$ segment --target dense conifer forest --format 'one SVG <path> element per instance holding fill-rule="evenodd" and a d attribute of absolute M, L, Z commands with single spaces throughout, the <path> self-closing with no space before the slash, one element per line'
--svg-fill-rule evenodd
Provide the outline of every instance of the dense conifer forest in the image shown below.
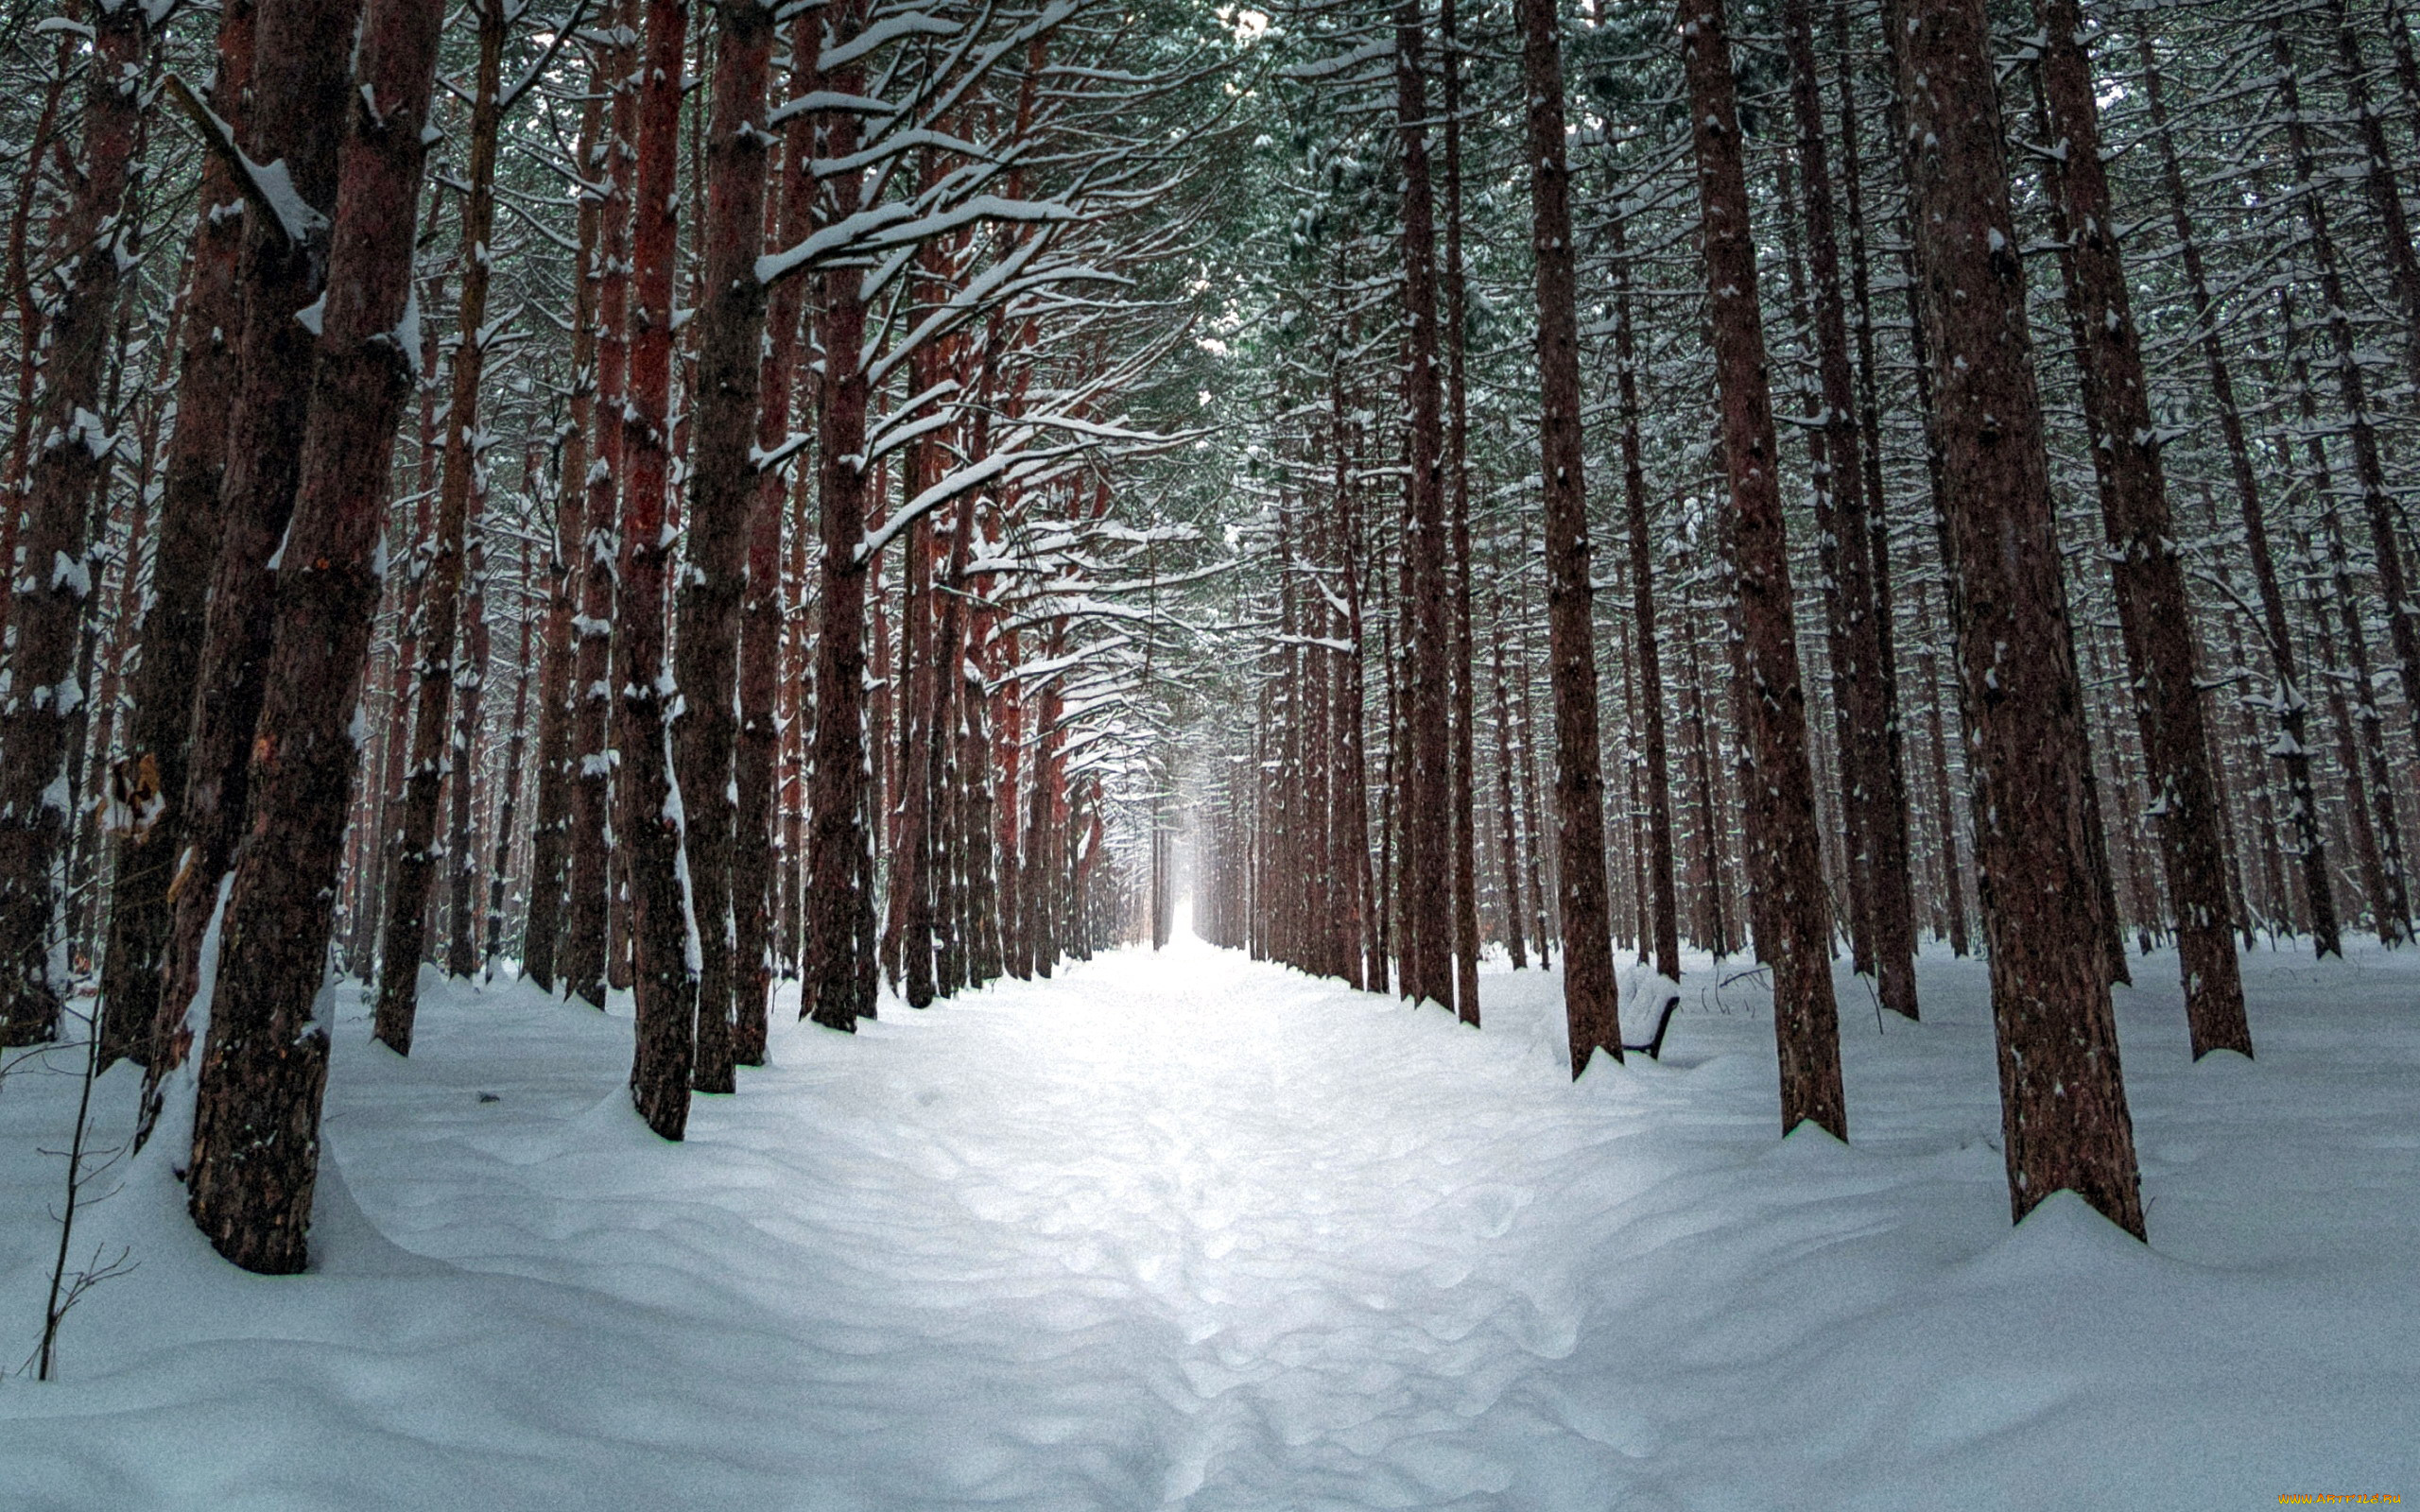
<path fill-rule="evenodd" d="M 1721 1054 L 1754 1061 L 1753 1136 L 1900 1150 L 1933 1071 L 1860 1072 L 1882 1040 L 1974 1032 L 1965 1130 L 2002 1229 L 2065 1193 L 2133 1242 L 2195 1244 L 2207 1194 L 2152 1211 L 2187 1118 L 2261 1119 L 2341 1085 L 2271 1047 L 2393 1069 L 2360 1125 L 2411 1116 L 2412 836 L 2420 833 L 2420 47 L 2404 0 L 15 0 L 0 35 L 0 1114 L 14 1101 L 6 1298 L 45 1381 L 138 1266 L 201 1266 L 110 1241 L 102 1198 L 250 1273 L 320 1273 L 388 1222 L 342 1130 L 389 1118 L 346 1089 L 580 1066 L 602 1149 L 645 1130 L 709 1185 L 835 1113 L 785 1077 L 898 1063 L 918 1009 L 1193 1000 L 1134 961 L 1188 962 L 1235 1011 L 1313 988 L 1438 1024 L 1320 1044 L 1418 1106 L 1399 1057 L 1497 1055 L 1450 1106 L 1555 1127 L 1581 1096 L 1649 1121 L 1694 1106 L 1659 1077 Z M 1219 1473 L 1204 1469 L 1097 1504 L 1432 1504 L 1347 1468 Z M 2407 1358 L 2399 1404 L 2348 1384 L 2364 1448 L 2308 1469 L 2415 1469 Z M 2417 1218 L 2407 1135 L 2349 1212 L 2405 1233 Z M 1632 1504 L 1506 1487 L 1438 1471 L 1433 1505 Z M 1120 1066 L 1181 1082 L 1192 1040 Z M 2344 1314 L 2412 1337 L 2411 1297 Z M 2364 1158 L 2329 1144 L 2309 1159 L 2342 1183 Z"/>

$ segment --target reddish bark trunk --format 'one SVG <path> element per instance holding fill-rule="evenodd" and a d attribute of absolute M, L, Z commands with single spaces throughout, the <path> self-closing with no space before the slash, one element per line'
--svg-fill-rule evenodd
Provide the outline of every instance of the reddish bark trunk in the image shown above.
<path fill-rule="evenodd" d="M 496 806 L 484 928 L 483 964 L 491 969 L 504 947 L 508 891 L 516 840 L 515 826 L 527 743 L 527 708 L 535 666 L 532 625 L 525 607 L 519 614 L 513 700 L 506 753 Z M 521 580 L 526 590 L 535 576 L 524 543 Z"/>
<path fill-rule="evenodd" d="M 1409 0 L 1395 13 L 1395 116 L 1402 155 L 1401 252 L 1408 333 L 1405 376 L 1409 409 L 1406 560 L 1406 680 L 1402 708 L 1410 747 L 1402 820 L 1406 991 L 1415 1003 L 1426 998 L 1450 1008 L 1455 995 L 1452 961 L 1448 679 L 1449 644 L 1444 558 L 1435 219 L 1427 147 L 1425 25 L 1419 5 Z"/>
<path fill-rule="evenodd" d="M 1933 368 L 1946 537 L 1958 590 L 1955 602 L 2002 1093 L 2003 1146 L 2014 1213 L 2019 1218 L 2058 1189 L 2070 1188 L 2129 1232 L 2143 1233 L 2142 1203 L 2109 994 L 2104 931 L 2081 815 L 2089 800 L 2082 700 L 2069 637 L 2044 444 L 1988 27 L 1980 0 L 1950 0 L 1920 9 L 1893 0 L 1884 6 L 1906 118 L 1918 298 Z"/>
<path fill-rule="evenodd" d="M 185 832 L 182 808 L 207 592 L 220 535 L 220 490 L 234 383 L 234 338 L 242 322 L 235 270 L 242 239 L 242 215 L 220 208 L 241 203 L 231 164 L 215 153 L 203 161 L 182 326 L 182 345 L 175 411 L 161 483 L 150 604 L 144 613 L 126 745 L 112 778 L 128 824 L 117 842 L 101 989 L 104 1062 L 123 1055 L 147 1058 L 160 998 L 162 957 L 170 919 L 167 891 Z M 252 57 L 252 7 L 247 0 L 222 6 L 213 104 L 223 118 L 238 122 Z"/>
<path fill-rule="evenodd" d="M 501 57 L 508 23 L 503 0 L 479 0 L 468 175 L 460 238 L 461 284 L 435 521 L 422 588 L 421 634 L 410 757 L 405 775 L 400 828 L 387 898 L 372 1037 L 403 1056 L 411 1048 L 420 966 L 428 950 L 428 912 L 436 881 L 441 799 L 448 771 L 454 774 L 456 812 L 467 821 L 471 741 L 450 738 L 455 693 L 465 682 L 458 660 L 468 524 L 480 486 L 477 426 L 484 353 L 481 339 L 492 270 L 486 252 L 493 232 Z M 467 675 L 475 679 L 485 668 L 473 664 Z"/>
<path fill-rule="evenodd" d="M 1681 973 L 1675 879 L 1675 854 L 1660 644 L 1654 588 L 1654 555 L 1651 540 L 1651 524 L 1642 461 L 1636 356 L 1632 318 L 1631 267 L 1618 217 L 1611 223 L 1616 256 L 1615 268 L 1616 388 L 1621 417 L 1620 441 L 1624 476 L 1636 666 L 1638 671 L 1648 848 L 1645 881 L 1652 957 L 1659 974 L 1676 983 Z"/>
<path fill-rule="evenodd" d="M 394 435 L 415 365 L 410 242 L 392 232 L 415 219 L 442 0 L 369 0 L 343 111 L 312 123 L 321 132 L 347 122 L 328 257 L 327 291 L 260 718 L 251 746 L 252 806 L 246 847 L 226 899 L 223 937 L 199 1084 L 189 1189 L 192 1215 L 221 1255 L 250 1270 L 285 1274 L 304 1268 L 331 1015 L 320 1008 L 344 826 L 359 753 L 349 732 L 381 582 L 376 552 Z M 265 5 L 260 53 L 264 65 L 273 50 Z"/>
<path fill-rule="evenodd" d="M 524 974 L 551 993 L 557 979 L 569 855 L 571 796 L 578 776 L 572 765 L 573 669 L 581 640 L 575 640 L 581 585 L 581 530 L 596 402 L 597 260 L 603 208 L 598 196 L 583 187 L 577 217 L 578 250 L 570 333 L 572 379 L 556 483 L 556 510 L 545 567 L 548 593 L 539 698 L 538 782 L 532 825 L 531 873 L 523 947 Z M 593 93 L 582 112 L 574 167 L 583 178 L 593 172 L 604 122 L 604 100 Z"/>
<path fill-rule="evenodd" d="M 1478 963 L 1479 936 L 1477 898 L 1477 861 L 1470 506 L 1467 386 L 1465 353 L 1465 281 L 1462 248 L 1461 75 L 1454 0 L 1443 0 L 1439 17 L 1443 47 L 1444 169 L 1446 185 L 1445 302 L 1444 332 L 1447 350 L 1447 512 L 1452 567 L 1448 618 L 1450 730 L 1449 797 L 1451 818 L 1455 1004 L 1463 1023 L 1479 1024 Z"/>
<path fill-rule="evenodd" d="M 0 710 L 0 1045 L 22 1045 L 55 1039 L 65 979 L 52 969 L 54 916 L 60 902 L 53 868 L 64 845 L 73 796 L 67 767 L 85 696 L 75 672 L 78 635 L 94 571 L 86 540 L 94 491 L 103 484 L 117 438 L 104 433 L 102 385 L 117 317 L 121 264 L 134 229 L 122 221 L 130 176 L 143 135 L 141 88 L 151 31 L 147 8 L 136 4 L 94 5 L 78 181 L 56 228 L 66 266 L 44 341 L 32 457 L 23 494 L 25 569 L 7 610 L 16 630 L 8 696 Z M 14 559 L 4 559 L 0 571 L 15 576 Z M 23 360 L 35 361 L 30 338 Z"/>
<path fill-rule="evenodd" d="M 820 572 L 821 622 L 815 658 L 816 723 L 812 764 L 802 1014 L 829 1028 L 853 1032 L 863 997 L 859 908 L 870 903 L 862 875 L 868 856 L 864 681 L 868 559 L 861 555 L 867 522 L 867 478 L 856 458 L 864 450 L 869 387 L 861 358 L 867 315 L 856 269 L 818 274 L 817 332 L 825 358 L 817 448 L 822 557 Z M 863 179 L 852 170 L 826 179 L 820 224 L 833 225 L 858 210 Z M 847 158 L 859 145 L 859 119 L 844 110 L 821 112 L 823 158 Z M 836 43 L 853 41 L 866 23 L 866 0 L 837 0 L 826 26 Z M 865 82 L 862 65 L 853 60 L 827 73 L 823 87 L 840 94 L 861 93 Z"/>
<path fill-rule="evenodd" d="M 603 49 L 597 71 L 612 82 L 611 129 L 601 161 L 582 168 L 589 180 L 605 182 L 596 268 L 596 366 L 594 454 L 586 479 L 585 527 L 579 564 L 579 612 L 574 621 L 578 645 L 573 679 L 572 760 L 576 765 L 569 826 L 570 865 L 561 959 L 567 992 L 600 1008 L 605 1005 L 614 937 L 613 894 L 619 881 L 612 810 L 615 754 L 612 730 L 612 677 L 628 664 L 615 646 L 616 566 L 621 551 L 618 500 L 625 448 L 636 94 L 638 0 L 622 0 L 616 13 L 615 44 Z"/>
<path fill-rule="evenodd" d="M 1781 1065 L 1782 1126 L 1786 1133 L 1809 1119 L 1843 1140 L 1846 1126 L 1831 974 L 1829 902 L 1824 894 L 1789 567 L 1787 533 L 1781 511 L 1776 446 L 1729 47 L 1719 0 L 1682 0 L 1679 22 L 1691 97 L 1724 457 L 1730 493 L 1745 678 L 1738 692 L 1745 713 L 1751 885 L 1763 895 L 1751 909 L 1772 936 L 1757 942 L 1773 973 L 1774 1023 Z"/>
<path fill-rule="evenodd" d="M 1573 1076 L 1581 1076 L 1597 1048 L 1619 1062 L 1622 1051 L 1608 907 L 1590 566 L 1580 403 L 1575 276 L 1564 143 L 1564 89 L 1556 15 L 1551 0 L 1521 0 L 1520 12 L 1535 255 L 1550 678 L 1555 703 L 1556 801 L 1564 993 Z"/>
<path fill-rule="evenodd" d="M 2136 330 L 2133 318 L 2100 143 L 2094 82 L 2078 0 L 2038 0 L 2037 15 L 2046 35 L 2040 73 L 2053 128 L 2067 150 L 2049 169 L 2068 220 L 2086 418 L 2100 480 L 2103 518 L 2140 738 L 2155 796 L 2152 801 L 2178 942 L 2193 1056 L 2222 1048 L 2252 1053 L 2235 950 L 2190 617 Z"/>
<path fill-rule="evenodd" d="M 1806 0 L 1789 0 L 1784 14 L 1790 64 L 1823 407 L 1823 460 L 1816 475 L 1820 530 L 1829 524 L 1837 543 L 1838 580 L 1826 587 L 1837 607 L 1841 662 L 1835 676 L 1845 693 L 1846 735 L 1840 755 L 1849 783 L 1843 799 L 1858 812 L 1849 827 L 1863 852 L 1851 859 L 1860 879 L 1881 1003 L 1907 1017 L 1916 1018 L 1915 942 L 1904 799 L 1892 774 L 1894 716 L 1874 515 L 1880 499 L 1868 497 L 1833 215 L 1832 181 Z"/>
<path fill-rule="evenodd" d="M 625 428 L 615 639 L 617 693 L 614 736 L 618 767 L 614 809 L 616 845 L 626 851 L 636 1031 L 631 1087 L 634 1106 L 652 1130 L 668 1141 L 683 1138 L 689 1106 L 696 1040 L 699 934 L 683 849 L 685 804 L 672 767 L 672 720 L 678 697 L 666 616 L 675 533 L 668 516 L 677 230 L 676 175 L 688 11 L 686 0 L 648 0 L 636 114 L 630 364 Z"/>
<path fill-rule="evenodd" d="M 700 1091 L 735 1091 L 735 997 L 740 984 L 758 985 L 757 967 L 738 964 L 734 888 L 734 826 L 740 799 L 735 764 L 741 604 L 759 518 L 774 510 L 750 455 L 756 425 L 767 291 L 753 270 L 763 236 L 767 133 L 762 125 L 774 28 L 771 11 L 756 0 L 717 0 L 717 56 L 707 144 L 702 307 L 700 311 L 697 406 L 690 438 L 688 566 L 680 590 L 679 682 L 685 692 L 676 728 L 681 790 L 697 800 L 686 807 L 688 875 L 700 959 L 695 1085 Z M 738 895 L 736 906 L 762 919 L 761 872 L 755 896 Z M 759 830 L 742 842 L 752 852 L 766 849 L 760 811 Z M 768 778 L 751 777 L 761 800 Z"/>
<path fill-rule="evenodd" d="M 347 67 L 357 8 L 352 5 L 261 0 L 254 12 L 254 56 L 243 151 L 254 163 L 281 162 L 311 224 L 297 242 L 256 203 L 247 204 L 235 282 L 246 312 L 234 357 L 235 393 L 226 422 L 226 465 L 219 495 L 221 526 L 192 696 L 191 747 L 183 807 L 187 831 L 166 896 L 173 912 L 147 1084 L 183 1061 L 191 1040 L 185 1013 L 199 986 L 200 946 L 247 816 L 250 749 L 262 704 L 264 672 L 275 622 L 275 557 L 293 507 L 312 379 L 315 339 L 298 315 L 315 303 L 323 287 L 324 223 L 337 197 L 337 154 L 354 94 Z"/>

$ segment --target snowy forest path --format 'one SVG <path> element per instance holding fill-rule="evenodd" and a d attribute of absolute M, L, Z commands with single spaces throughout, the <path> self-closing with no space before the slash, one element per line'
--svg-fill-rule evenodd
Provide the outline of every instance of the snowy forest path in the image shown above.
<path fill-rule="evenodd" d="M 494 1108 L 435 1112 L 388 1087 L 330 1121 L 341 1165 L 361 1192 L 377 1189 L 376 1228 L 417 1252 L 614 1290 L 623 1302 L 742 1321 L 749 1334 L 708 1372 L 845 1453 L 808 1505 L 1268 1506 L 1319 1503 L 1443 1505 L 1506 1488 L 1512 1468 L 1457 1441 L 1531 1366 L 1570 1353 L 1583 1305 L 1564 1255 L 1539 1256 L 1520 1228 L 1551 1171 L 1563 1203 L 1608 1204 L 1624 1179 L 1603 1108 L 1554 1074 L 1562 1047 L 1474 1034 L 1447 1018 L 1183 939 L 1161 954 L 1127 950 L 915 1013 L 890 1004 L 853 1040 L 804 1026 L 776 1034 L 773 1067 L 748 1074 L 738 1098 L 701 1101 L 685 1149 L 658 1145 L 631 1124 L 619 1093 L 564 1120 L 537 1146 L 511 1140 L 466 1210 L 454 1155 L 425 1148 Z M 538 1113 L 552 1089 L 506 1087 L 499 1095 Z M 702 1285 L 730 1288 L 723 1302 L 687 1295 Z M 627 1232 L 581 1231 L 606 1213 Z"/>

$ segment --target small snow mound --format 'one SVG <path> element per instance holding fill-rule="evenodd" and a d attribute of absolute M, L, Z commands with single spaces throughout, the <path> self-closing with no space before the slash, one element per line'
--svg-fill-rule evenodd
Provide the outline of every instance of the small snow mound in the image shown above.
<path fill-rule="evenodd" d="M 1830 1167 L 1851 1162 L 1860 1159 L 1859 1152 L 1811 1120 L 1802 1120 L 1759 1160 L 1759 1163 L 1805 1170 Z"/>
<path fill-rule="evenodd" d="M 420 1276 L 450 1274 L 453 1266 L 398 1246 L 379 1229 L 358 1204 L 333 1152 L 323 1153 L 313 1192 L 311 1226 L 309 1231 L 310 1268 L 315 1274 L 341 1276 Z"/>
<path fill-rule="evenodd" d="M 2150 1261 L 2152 1252 L 2089 1205 L 2073 1191 L 2062 1189 L 2038 1205 L 2007 1236 L 1962 1267 L 1962 1280 L 1983 1287 L 2102 1275 Z"/>
<path fill-rule="evenodd" d="M 2207 1052 L 2192 1064 L 2194 1072 L 2198 1076 L 2234 1079 L 2252 1075 L 2257 1071 L 2256 1064 L 2252 1057 L 2233 1049 L 2221 1048 Z"/>

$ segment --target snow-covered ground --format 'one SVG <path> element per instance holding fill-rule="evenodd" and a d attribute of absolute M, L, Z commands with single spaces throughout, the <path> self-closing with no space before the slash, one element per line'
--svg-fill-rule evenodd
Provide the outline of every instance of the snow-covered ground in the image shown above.
<path fill-rule="evenodd" d="M 2323 965 L 2262 951 L 2246 961 L 2261 1059 L 2188 1064 L 2171 956 L 2142 962 L 2119 1012 L 2152 1232 L 2145 1250 L 2065 1196 L 2009 1228 L 1981 967 L 1927 958 L 1925 1023 L 1878 1022 L 1862 985 L 1841 976 L 1852 1143 L 1777 1135 L 1771 1022 L 1753 981 L 1723 986 L 1699 958 L 1666 1057 L 1567 1083 L 1552 978 L 1490 973 L 1484 1032 L 1188 942 L 882 1019 L 853 1039 L 785 1023 L 737 1097 L 700 1099 L 685 1146 L 656 1142 L 626 1106 L 629 1022 L 510 987 L 432 992 L 408 1063 L 369 1044 L 357 1005 L 340 1025 L 310 1276 L 255 1279 L 216 1263 L 182 1218 L 180 1191 L 148 1157 L 82 1221 L 78 1246 L 128 1245 L 140 1269 L 94 1290 L 64 1326 L 62 1383 L 0 1382 L 0 1505 L 11 1508 L 2234 1508 L 2306 1492 L 2420 1494 L 2420 950 Z M 11 1366 L 38 1332 L 58 1179 L 75 1078 L 24 1072 L 0 1086 L 0 1339 Z M 99 1089 L 105 1141 L 123 1128 L 125 1068 Z"/>

